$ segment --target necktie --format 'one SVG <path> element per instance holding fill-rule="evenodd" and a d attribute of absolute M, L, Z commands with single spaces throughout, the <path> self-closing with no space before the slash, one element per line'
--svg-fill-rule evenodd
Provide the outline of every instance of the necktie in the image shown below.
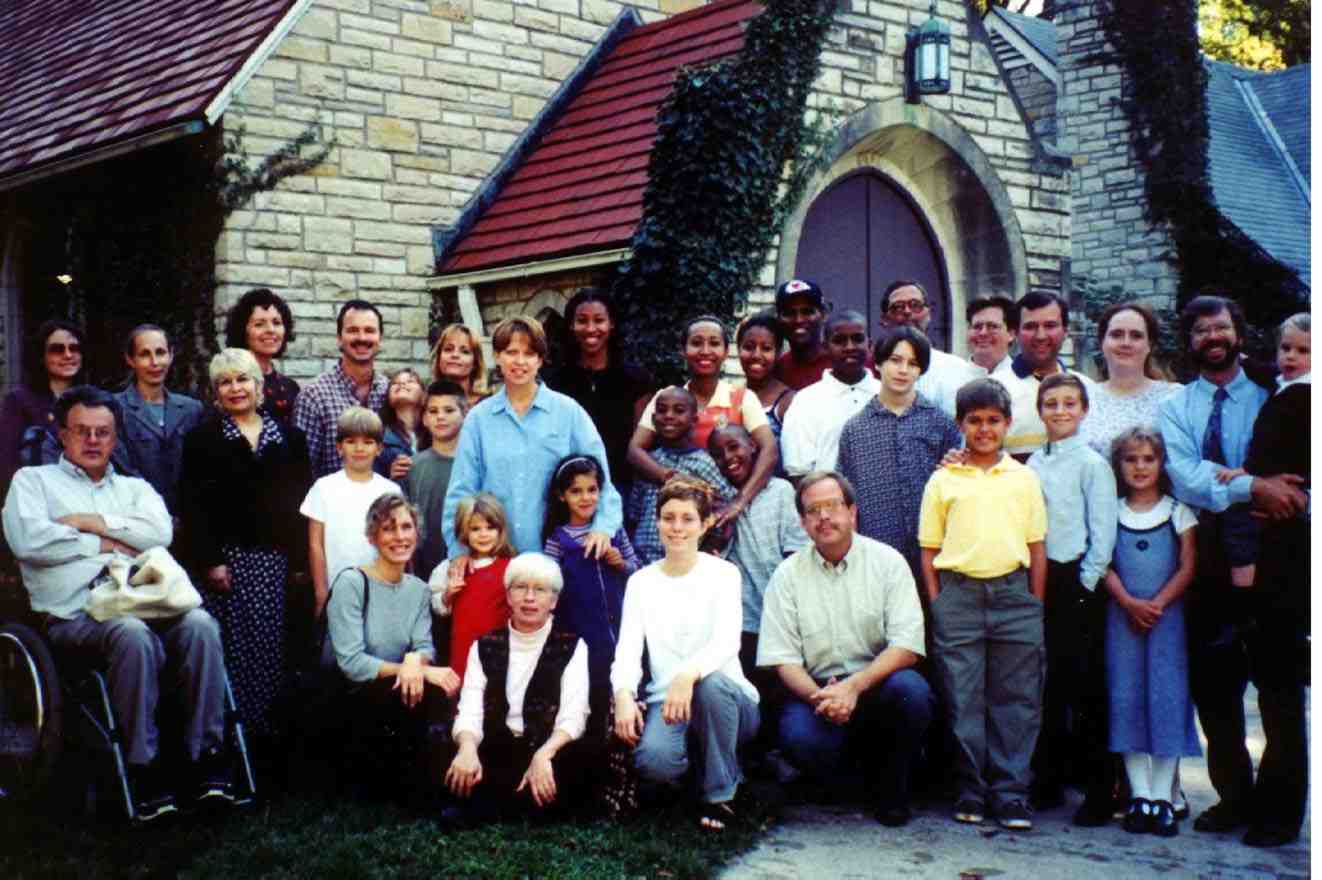
<path fill-rule="evenodd" d="M 1202 444 L 1202 454 L 1204 459 L 1222 465 L 1227 464 L 1221 439 L 1223 406 L 1228 394 L 1224 387 L 1218 387 L 1214 394 L 1212 411 L 1208 421 Z"/>

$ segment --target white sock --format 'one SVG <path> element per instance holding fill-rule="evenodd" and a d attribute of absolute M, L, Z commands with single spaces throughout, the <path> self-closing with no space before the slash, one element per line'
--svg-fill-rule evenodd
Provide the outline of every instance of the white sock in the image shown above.
<path fill-rule="evenodd" d="M 1152 778 L 1151 757 L 1148 753 L 1138 752 L 1125 752 L 1123 759 L 1133 798 L 1151 800 L 1153 791 Z"/>
<path fill-rule="evenodd" d="M 1161 757 L 1153 755 L 1151 759 L 1151 789 L 1159 799 L 1163 793 L 1170 795 L 1172 804 L 1174 795 L 1173 788 L 1178 762 L 1178 757 Z"/>

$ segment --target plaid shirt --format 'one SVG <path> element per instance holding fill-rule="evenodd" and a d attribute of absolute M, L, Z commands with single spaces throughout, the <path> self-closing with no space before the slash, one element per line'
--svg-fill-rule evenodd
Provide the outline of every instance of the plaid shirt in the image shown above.
<path fill-rule="evenodd" d="M 361 401 L 356 395 L 354 383 L 344 370 L 342 362 L 337 361 L 334 367 L 303 387 L 296 400 L 293 419 L 294 425 L 305 433 L 314 479 L 334 473 L 342 467 L 342 461 L 336 446 L 336 422 L 343 412 L 353 406 L 363 406 L 375 412 L 386 403 L 389 379 L 382 373 L 374 373 L 366 402 Z"/>
<path fill-rule="evenodd" d="M 875 397 L 846 423 L 840 437 L 838 469 L 854 486 L 857 494 L 858 533 L 893 547 L 902 554 L 917 578 L 920 555 L 918 532 L 920 506 L 926 484 L 946 452 L 961 445 L 962 436 L 954 421 L 934 403 L 920 395 L 900 417 L 883 407 Z"/>
<path fill-rule="evenodd" d="M 660 537 L 657 518 L 656 502 L 661 486 L 646 479 L 639 478 L 634 481 L 625 511 L 626 523 L 636 523 L 633 534 L 633 544 L 640 562 L 644 566 L 663 558 L 665 553 Z M 658 446 L 649 451 L 660 467 L 672 468 L 710 483 L 716 490 L 721 503 L 729 503 L 738 492 L 724 476 L 708 453 L 698 448 L 676 449 Z"/>

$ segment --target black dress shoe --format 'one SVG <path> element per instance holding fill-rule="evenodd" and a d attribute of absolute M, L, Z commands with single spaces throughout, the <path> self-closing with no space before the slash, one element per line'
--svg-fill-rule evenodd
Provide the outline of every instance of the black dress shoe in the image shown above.
<path fill-rule="evenodd" d="M 1194 822 L 1194 829 L 1201 832 L 1220 833 L 1234 830 L 1246 824 L 1246 819 L 1238 807 L 1224 801 L 1220 801 L 1198 816 Z"/>
<path fill-rule="evenodd" d="M 1085 799 L 1085 800 L 1075 812 L 1072 820 L 1074 825 L 1081 827 L 1101 827 L 1109 824 L 1112 819 L 1113 807 L 1109 800 L 1093 799 Z"/>
<path fill-rule="evenodd" d="M 1296 841 L 1299 836 L 1298 832 L 1287 829 L 1268 827 L 1251 827 L 1241 839 L 1244 844 L 1251 847 L 1266 848 L 1283 846 Z"/>
<path fill-rule="evenodd" d="M 1152 828 L 1152 822 L 1154 814 L 1152 802 L 1142 798 L 1134 798 L 1131 802 L 1122 824 L 1123 829 L 1129 833 L 1137 834 L 1148 833 Z"/>
<path fill-rule="evenodd" d="M 1173 807 L 1169 801 L 1159 800 L 1153 803 L 1154 811 L 1150 821 L 1150 829 L 1153 834 L 1164 837 L 1173 837 L 1179 834 L 1179 824 L 1175 817 Z"/>
<path fill-rule="evenodd" d="M 889 827 L 902 827 L 908 824 L 912 818 L 912 811 L 907 805 L 897 805 L 886 807 L 878 807 L 874 813 L 875 817 L 880 824 Z"/>

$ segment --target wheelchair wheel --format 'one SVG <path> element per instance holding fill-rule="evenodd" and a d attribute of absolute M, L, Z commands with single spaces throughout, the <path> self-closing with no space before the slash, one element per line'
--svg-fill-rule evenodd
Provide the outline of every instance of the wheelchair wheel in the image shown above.
<path fill-rule="evenodd" d="M 44 640 L 30 627 L 15 622 L 0 626 L 0 800 L 28 797 L 38 794 L 44 789 L 59 758 L 63 743 L 63 695 L 51 653 Z"/>

